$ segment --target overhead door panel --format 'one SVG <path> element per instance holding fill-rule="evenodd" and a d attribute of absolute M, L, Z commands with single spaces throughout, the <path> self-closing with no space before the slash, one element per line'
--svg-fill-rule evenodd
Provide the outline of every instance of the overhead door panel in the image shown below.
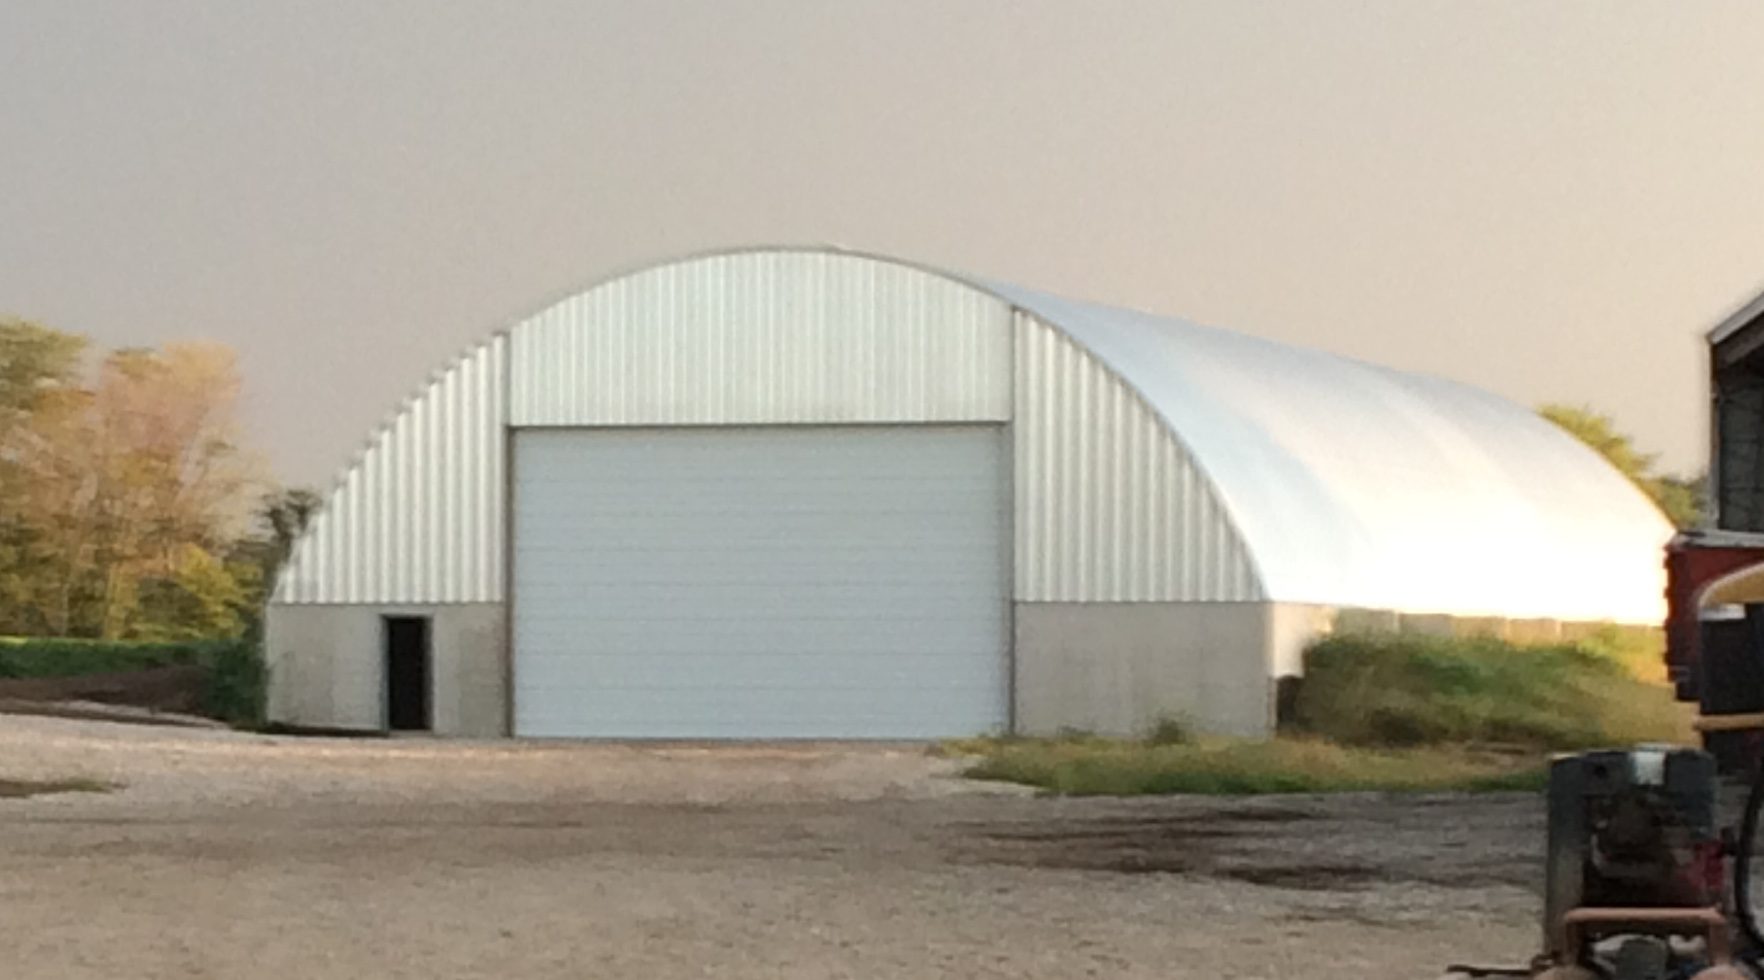
<path fill-rule="evenodd" d="M 1008 721 L 1008 595 L 1004 439 L 996 426 L 519 430 L 515 437 L 513 638 L 517 735 L 590 737 L 812 737 L 927 738 L 1000 728 Z"/>

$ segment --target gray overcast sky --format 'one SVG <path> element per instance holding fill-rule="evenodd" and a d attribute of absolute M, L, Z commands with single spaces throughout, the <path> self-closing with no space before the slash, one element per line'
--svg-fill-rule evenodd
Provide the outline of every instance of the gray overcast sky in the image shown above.
<path fill-rule="evenodd" d="M 1606 409 L 1675 467 L 1701 466 L 1705 436 L 1702 332 L 1764 283 L 1764 3 L 1225 0 L 1215 3 L 994 0 L 501 2 L 449 0 L 0 0 L 0 308 L 114 345 L 211 336 L 242 350 L 251 427 L 287 480 L 325 484 L 380 419 L 449 355 L 514 315 L 616 269 L 709 246 L 834 241 L 1467 380 L 1524 402 L 1585 401 Z"/>

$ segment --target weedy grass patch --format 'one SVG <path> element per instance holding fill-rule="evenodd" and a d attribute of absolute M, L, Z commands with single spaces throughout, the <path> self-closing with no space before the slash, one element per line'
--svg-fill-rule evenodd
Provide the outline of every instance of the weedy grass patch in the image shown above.
<path fill-rule="evenodd" d="M 1638 675 L 1646 653 L 1599 641 L 1527 646 L 1486 638 L 1332 636 L 1311 646 L 1279 735 L 1264 739 L 1201 738 L 1192 726 L 1166 720 L 1140 738 L 1108 738 L 1075 731 L 1044 738 L 979 738 L 945 742 L 937 751 L 975 760 L 966 773 L 973 778 L 1026 784 L 1059 794 L 1128 796 L 1152 794 L 1242 795 L 1283 793 L 1505 791 L 1540 789 L 1546 783 L 1548 756 L 1553 752 L 1651 742 L 1694 743 L 1693 708 L 1675 701 L 1669 688 Z"/>
<path fill-rule="evenodd" d="M 981 739 L 943 746 L 943 751 L 976 759 L 966 773 L 970 778 L 1027 784 L 1056 794 L 1082 796 L 1125 796 L 1167 794 L 1232 795 L 1363 792 L 1501 791 L 1542 787 L 1546 772 L 1543 760 L 1533 754 L 1487 749 L 1438 748 L 1382 750 L 1344 746 L 1317 739 L 1290 737 L 1255 739 L 1196 738 L 1180 744 L 1158 744 L 1149 740 L 1067 736 L 1047 739 Z"/>

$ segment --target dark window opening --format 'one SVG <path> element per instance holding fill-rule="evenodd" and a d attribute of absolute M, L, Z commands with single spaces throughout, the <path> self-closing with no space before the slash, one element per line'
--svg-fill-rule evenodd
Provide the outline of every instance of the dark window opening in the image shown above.
<path fill-rule="evenodd" d="M 387 728 L 393 731 L 427 731 L 431 728 L 430 705 L 430 662 L 429 619 L 420 617 L 386 617 L 384 623 Z"/>
<path fill-rule="evenodd" d="M 1764 376 L 1737 369 L 1716 375 L 1714 487 L 1719 528 L 1751 532 L 1764 531 Z"/>

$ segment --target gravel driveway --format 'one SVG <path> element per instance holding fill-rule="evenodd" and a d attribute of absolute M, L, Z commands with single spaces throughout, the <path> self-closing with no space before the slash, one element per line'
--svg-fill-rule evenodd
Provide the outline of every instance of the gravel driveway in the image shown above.
<path fill-rule="evenodd" d="M 1437 978 L 1451 961 L 1522 963 L 1533 950 L 1542 811 L 1533 797 L 1054 800 L 958 779 L 953 765 L 912 746 L 658 746 L 295 739 L 0 715 L 0 779 L 78 779 L 122 783 L 121 790 L 0 799 L 0 941 L 6 978 L 636 978 L 1282 978 Z"/>

